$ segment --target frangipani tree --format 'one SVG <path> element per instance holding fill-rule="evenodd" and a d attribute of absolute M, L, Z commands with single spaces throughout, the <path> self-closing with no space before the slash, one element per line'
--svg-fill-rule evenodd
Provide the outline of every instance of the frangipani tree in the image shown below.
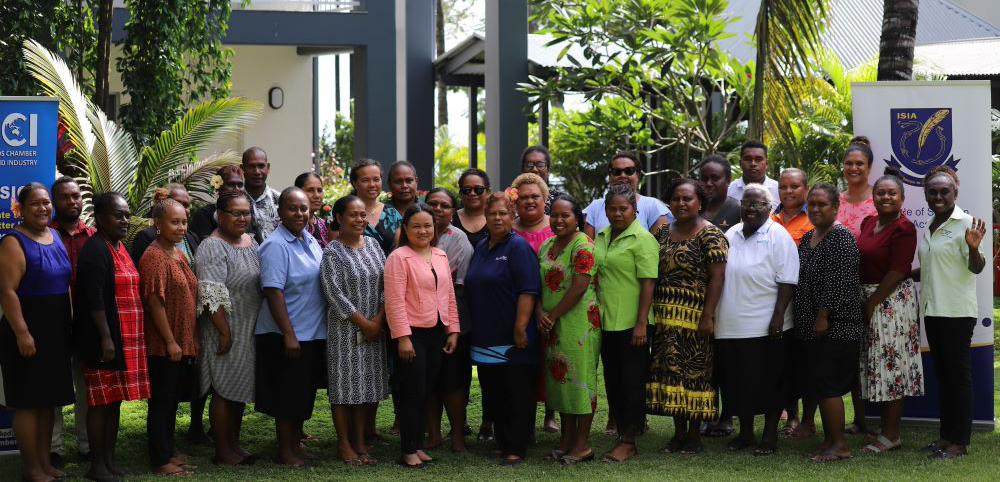
<path fill-rule="evenodd" d="M 137 146 L 132 136 L 116 123 L 86 97 L 64 60 L 31 39 L 24 43 L 25 62 L 32 76 L 39 82 L 44 93 L 59 99 L 59 117 L 71 146 L 65 154 L 67 162 L 63 173 L 77 178 L 84 192 L 84 219 L 89 221 L 93 210 L 90 201 L 92 194 L 114 190 L 125 195 L 134 215 L 144 216 L 150 209 L 153 190 L 170 182 L 186 185 L 194 203 L 211 202 L 213 198 L 208 180 L 219 167 L 240 162 L 240 153 L 230 150 L 199 159 L 198 153 L 211 145 L 229 140 L 250 126 L 259 116 L 261 108 L 259 102 L 241 98 L 228 98 L 203 102 L 188 109 L 168 130 L 164 131 L 149 146 Z"/>

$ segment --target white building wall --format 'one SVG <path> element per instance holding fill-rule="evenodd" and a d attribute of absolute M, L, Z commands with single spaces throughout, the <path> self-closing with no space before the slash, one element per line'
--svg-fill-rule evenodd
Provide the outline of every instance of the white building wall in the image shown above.
<path fill-rule="evenodd" d="M 296 175 L 312 168 L 313 101 L 311 56 L 299 56 L 293 46 L 227 45 L 235 51 L 232 60 L 232 95 L 256 100 L 262 104 L 261 117 L 240 138 L 224 144 L 211 146 L 203 155 L 231 148 L 239 153 L 252 146 L 262 147 L 267 153 L 272 167 L 267 184 L 275 189 L 280 190 L 291 185 Z M 279 109 L 272 109 L 268 104 L 268 92 L 273 87 L 280 87 L 284 93 L 284 105 Z M 110 93 L 121 93 L 124 89 L 119 75 L 113 67 L 109 83 Z M 114 46 L 112 54 L 115 59 L 120 56 L 120 49 Z M 123 104 L 130 101 L 127 97 L 120 100 Z"/>

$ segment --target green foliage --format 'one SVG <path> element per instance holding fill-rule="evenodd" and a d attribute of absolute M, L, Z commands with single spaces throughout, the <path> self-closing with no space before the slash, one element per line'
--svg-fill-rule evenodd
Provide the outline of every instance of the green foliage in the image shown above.
<path fill-rule="evenodd" d="M 550 114 L 550 147 L 553 154 L 551 174 L 563 180 L 564 190 L 583 202 L 602 195 L 607 183 L 607 163 L 609 156 L 618 150 L 645 147 L 634 143 L 632 124 L 628 118 L 628 108 L 626 103 L 614 98 L 608 98 L 602 102 L 593 104 L 589 111 L 565 111 L 561 109 L 551 109 Z"/>
<path fill-rule="evenodd" d="M 190 108 L 166 130 L 157 134 L 150 144 L 140 148 L 122 127 L 109 120 L 104 112 L 86 99 L 65 62 L 37 43 L 29 40 L 24 43 L 24 54 L 29 72 L 38 82 L 43 93 L 60 99 L 60 118 L 67 130 L 67 136 L 72 146 L 67 154 L 66 175 L 77 176 L 85 195 L 84 218 L 89 219 L 92 208 L 90 201 L 92 194 L 112 190 L 125 194 L 132 209 L 140 216 L 149 211 L 152 189 L 170 182 L 179 182 L 185 185 L 196 203 L 210 202 L 212 198 L 207 180 L 220 166 L 239 162 L 239 153 L 227 151 L 199 160 L 197 154 L 206 147 L 225 140 L 247 128 L 259 116 L 260 106 L 258 102 L 237 98 L 209 101 Z"/>
<path fill-rule="evenodd" d="M 343 177 L 353 164 L 354 160 L 353 152 L 354 132 L 353 119 L 337 112 L 334 119 L 334 132 L 330 134 L 328 126 L 324 125 L 319 141 L 320 141 L 318 154 L 319 158 L 319 174 L 325 178 Z M 353 115 L 353 103 L 350 109 Z"/>
<path fill-rule="evenodd" d="M 128 34 L 121 43 L 122 57 L 117 60 L 117 69 L 121 74 L 125 91 L 132 102 L 122 106 L 122 122 L 139 142 L 149 142 L 161 131 L 168 128 L 183 112 L 183 107 L 204 98 L 215 99 L 228 96 L 230 91 L 231 61 L 232 50 L 222 47 L 221 40 L 227 30 L 231 7 L 229 0 L 125 0 L 130 16 L 125 27 Z"/>
<path fill-rule="evenodd" d="M 37 95 L 37 87 L 25 68 L 25 62 L 21 51 L 23 42 L 31 37 L 41 39 L 46 45 L 51 44 L 50 39 L 54 36 L 56 23 L 52 18 L 57 6 L 63 3 L 59 0 L 2 0 L 0 4 L 0 95 Z"/>
<path fill-rule="evenodd" d="M 436 133 L 435 150 L 435 166 L 434 187 L 444 187 L 449 189 L 458 196 L 458 179 L 462 171 L 469 167 L 469 147 L 455 144 L 449 135 L 448 127 L 445 125 L 438 128 Z M 477 162 L 480 169 L 485 169 L 485 134 L 480 132 L 477 136 Z"/>
<path fill-rule="evenodd" d="M 651 154 L 663 151 L 673 152 L 658 169 L 671 169 L 686 175 L 695 163 L 696 153 L 708 154 L 716 152 L 737 127 L 741 113 L 747 106 L 745 100 L 750 98 L 750 69 L 718 48 L 717 40 L 730 36 L 724 30 L 731 21 L 722 15 L 727 4 L 724 0 L 632 0 L 621 2 L 602 0 L 583 0 L 571 3 L 538 0 L 541 23 L 550 27 L 541 31 L 555 37 L 550 44 L 563 46 L 560 56 L 568 59 L 575 67 L 557 69 L 557 75 L 544 79 L 534 77 L 520 87 L 536 100 L 557 99 L 566 92 L 581 92 L 593 105 L 609 100 L 602 109 L 609 114 L 577 119 L 588 122 L 596 132 L 624 133 L 628 140 L 615 139 L 619 148 L 631 146 Z M 583 58 L 577 58 L 569 51 L 575 44 L 582 52 Z"/>

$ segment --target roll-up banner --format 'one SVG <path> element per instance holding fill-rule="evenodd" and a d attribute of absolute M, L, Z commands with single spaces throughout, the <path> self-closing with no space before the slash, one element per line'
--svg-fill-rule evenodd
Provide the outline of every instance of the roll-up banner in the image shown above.
<path fill-rule="evenodd" d="M 39 182 L 49 187 L 55 179 L 58 120 L 58 99 L 49 97 L 0 97 L 0 238 L 14 228 L 21 221 L 12 211 L 12 202 L 22 187 L 31 182 Z M 0 454 L 17 452 L 17 447 L 12 426 L 12 411 L 0 408 Z M 0 373 L 0 406 L 5 398 L 3 392 L 2 373 Z"/>
<path fill-rule="evenodd" d="M 854 134 L 870 137 L 875 160 L 870 175 L 871 183 L 882 175 L 886 165 L 900 169 L 905 187 L 904 214 L 916 225 L 919 241 L 933 216 L 926 203 L 922 185 L 924 175 L 935 166 L 946 165 L 956 169 L 960 182 L 957 205 L 971 215 L 992 224 L 991 149 L 990 115 L 991 97 L 989 81 L 964 80 L 960 81 L 918 81 L 856 82 L 852 84 Z M 988 266 L 977 277 L 978 318 L 971 342 L 971 366 L 974 395 L 973 425 L 983 428 L 994 427 L 994 390 L 992 289 L 993 237 L 991 228 L 987 230 L 981 245 Z M 911 422 L 933 422 L 939 419 L 938 383 L 934 364 L 927 347 L 926 336 L 921 323 L 921 348 L 924 372 L 925 396 L 906 398 L 904 418 Z M 915 255 L 914 266 L 920 264 Z"/>

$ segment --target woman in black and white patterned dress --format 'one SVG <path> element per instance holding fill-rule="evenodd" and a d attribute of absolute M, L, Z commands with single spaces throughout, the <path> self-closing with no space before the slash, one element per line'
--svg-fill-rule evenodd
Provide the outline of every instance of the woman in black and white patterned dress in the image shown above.
<path fill-rule="evenodd" d="M 336 202 L 333 209 L 341 229 L 338 239 L 331 241 L 325 249 L 321 265 L 321 280 L 328 307 L 327 351 L 329 382 L 328 393 L 338 438 L 338 454 L 344 462 L 351 465 L 374 464 L 375 460 L 367 455 L 367 448 L 364 441 L 366 414 L 388 396 L 388 374 L 384 341 L 385 317 L 383 286 L 383 274 L 386 258 L 378 242 L 373 238 L 363 235 L 367 222 L 364 202 L 354 196 L 346 196 Z"/>
<path fill-rule="evenodd" d="M 196 256 L 198 283 L 199 341 L 202 348 L 199 352 L 200 380 L 200 395 L 204 396 L 211 391 L 210 419 L 216 452 L 213 462 L 217 464 L 233 465 L 243 463 L 253 456 L 239 446 L 241 422 L 245 404 L 254 400 L 255 386 L 255 331 L 257 315 L 261 304 L 260 267 L 257 242 L 245 232 L 251 221 L 251 208 L 246 196 L 239 193 L 222 192 L 217 202 L 218 227 L 199 246 Z"/>

